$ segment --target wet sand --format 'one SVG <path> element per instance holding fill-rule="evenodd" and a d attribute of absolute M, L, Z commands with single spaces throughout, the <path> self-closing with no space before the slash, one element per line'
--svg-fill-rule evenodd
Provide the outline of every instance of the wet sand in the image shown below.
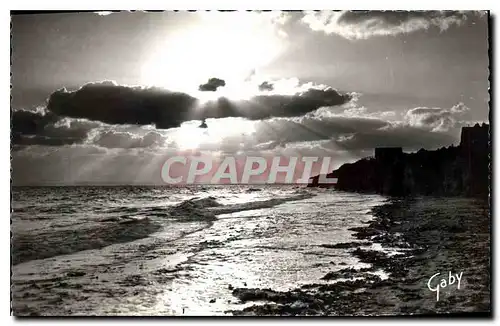
<path fill-rule="evenodd" d="M 336 266 L 322 278 L 322 282 L 311 280 L 311 284 L 286 292 L 279 292 L 268 289 L 235 288 L 232 294 L 243 302 L 255 302 L 254 305 L 239 311 L 231 311 L 235 315 L 329 315 L 333 316 L 402 315 L 470 314 L 477 317 L 491 317 L 490 292 L 490 222 L 488 201 L 465 198 L 441 198 L 421 197 L 412 199 L 400 200 L 394 199 L 386 204 L 374 208 L 372 212 L 375 218 L 362 227 L 352 229 L 357 240 L 347 243 L 324 246 L 333 250 L 349 250 L 364 263 L 369 263 L 371 267 L 355 269 L 349 267 L 340 269 Z M 435 289 L 442 279 L 449 283 L 449 273 L 462 275 L 459 290 L 457 280 L 440 289 L 438 302 L 435 291 L 428 289 L 429 278 L 440 272 L 431 282 L 430 287 Z M 382 269 L 390 275 L 384 281 L 375 272 Z M 387 250 L 369 250 L 370 244 Z"/>
<path fill-rule="evenodd" d="M 138 202 L 125 191 L 121 191 L 124 209 L 118 209 L 112 204 L 97 204 L 82 216 L 36 215 L 36 211 L 19 216 L 24 218 L 15 230 L 23 230 L 23 226 L 33 226 L 32 215 L 37 218 L 44 230 L 55 224 L 63 224 L 63 230 L 73 230 L 72 237 L 60 237 L 61 232 L 54 232 L 58 237 L 48 244 L 36 246 L 38 239 L 47 239 L 46 232 L 31 232 L 33 245 L 28 247 L 26 241 L 20 242 L 33 255 L 45 254 L 46 249 L 92 248 L 41 259 L 32 259 L 12 265 L 12 309 L 15 316 L 174 316 L 220 316 L 231 310 L 241 310 L 256 303 L 254 301 L 242 302 L 232 295 L 237 287 L 254 288 L 272 287 L 276 291 L 287 291 L 318 280 L 325 283 L 330 281 L 321 279 L 327 272 L 348 267 L 363 268 L 370 265 L 362 263 L 346 249 L 331 249 L 340 243 L 351 242 L 355 232 L 347 229 L 362 226 L 374 217 L 366 214 L 370 209 L 385 202 L 383 196 L 327 191 L 284 189 L 243 192 L 239 189 L 229 192 L 225 189 L 211 189 L 209 193 L 183 195 L 170 205 L 161 205 L 165 198 L 156 200 L 151 194 L 139 193 L 142 199 Z M 93 232 L 100 227 L 107 231 L 113 230 L 128 241 L 103 242 L 100 249 L 100 240 L 106 240 L 106 232 Z M 133 241 L 129 237 L 140 233 L 147 224 L 162 226 L 160 230 Z M 104 202 L 109 195 L 107 191 L 103 191 Z M 39 218 L 50 217 L 51 224 Z M 332 259 L 339 265 L 332 268 Z M 83 230 L 93 230 L 88 236 Z M 80 189 L 74 196 L 82 194 Z"/>

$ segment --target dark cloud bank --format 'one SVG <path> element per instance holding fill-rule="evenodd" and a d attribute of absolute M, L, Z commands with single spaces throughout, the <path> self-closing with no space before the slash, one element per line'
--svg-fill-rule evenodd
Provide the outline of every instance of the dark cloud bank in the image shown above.
<path fill-rule="evenodd" d="M 352 97 L 332 89 L 311 89 L 295 95 L 258 95 L 247 101 L 231 101 L 225 98 L 202 104 L 195 98 L 185 93 L 171 92 L 164 89 L 120 86 L 110 82 L 88 84 L 76 91 L 58 90 L 49 97 L 46 108 L 34 111 L 18 110 L 12 112 L 12 141 L 15 146 L 36 145 L 58 146 L 83 143 L 110 148 L 146 148 L 165 145 L 165 137 L 153 129 L 141 135 L 127 130 L 127 125 L 155 125 L 158 130 L 176 127 L 186 121 L 210 118 L 241 117 L 252 120 L 259 120 L 253 140 L 245 145 L 253 147 L 261 143 L 269 143 L 269 150 L 288 143 L 327 140 L 336 148 L 350 151 L 371 149 L 377 146 L 402 146 L 406 148 L 434 147 L 452 144 L 454 138 L 449 133 L 435 132 L 454 128 L 456 121 L 468 109 L 460 104 L 449 109 L 419 108 L 408 110 L 403 123 L 394 125 L 380 118 L 342 116 L 342 107 L 334 108 L 349 101 Z M 232 143 L 230 138 L 221 144 L 221 148 L 241 148 L 242 139 L 236 137 Z M 329 112 L 341 112 L 333 115 L 321 115 L 316 110 L 321 107 L 330 107 Z M 272 84 L 264 83 L 266 89 L 271 90 Z M 88 136 L 92 130 L 96 130 L 92 137 Z"/>
<path fill-rule="evenodd" d="M 180 126 L 183 122 L 195 119 L 235 117 L 240 117 L 255 120 L 276 117 L 283 117 L 300 116 L 324 106 L 331 106 L 344 104 L 350 100 L 350 95 L 342 94 L 333 89 L 320 90 L 316 89 L 311 89 L 303 93 L 294 95 L 258 95 L 247 101 L 232 101 L 226 98 L 222 98 L 201 105 L 197 99 L 185 93 L 173 92 L 158 88 L 146 88 L 121 86 L 108 82 L 97 83 L 88 84 L 76 91 L 70 92 L 64 89 L 56 91 L 50 96 L 47 107 L 50 112 L 64 117 L 82 118 L 112 124 L 135 124 L 140 125 L 153 124 L 159 129 L 166 129 Z M 224 82 L 219 79 L 211 79 L 207 84 L 201 85 L 208 90 L 219 87 Z"/>
<path fill-rule="evenodd" d="M 118 85 L 112 82 L 106 82 L 90 83 L 75 91 L 60 89 L 51 94 L 48 100 L 46 109 L 37 111 L 17 110 L 12 112 L 12 127 L 13 143 L 18 144 L 40 144 L 55 145 L 70 144 L 77 141 L 79 137 L 56 137 L 58 140 L 50 139 L 48 128 L 64 117 L 83 119 L 118 125 L 155 125 L 157 129 L 166 129 L 178 127 L 184 122 L 192 120 L 202 120 L 208 118 L 240 117 L 255 120 L 265 119 L 275 117 L 287 117 L 300 116 L 324 106 L 331 106 L 345 104 L 351 97 L 347 94 L 342 94 L 333 89 L 313 89 L 294 95 L 258 95 L 247 101 L 234 101 L 224 98 L 201 104 L 196 98 L 182 92 L 173 92 L 160 88 L 131 87 Z M 226 83 L 221 79 L 213 78 L 206 84 L 199 86 L 206 91 L 214 91 Z"/>
<path fill-rule="evenodd" d="M 196 98 L 184 93 L 166 91 L 165 89 L 121 86 L 110 82 L 88 83 L 76 91 L 59 90 L 51 94 L 46 107 L 50 112 L 62 117 L 82 118 L 112 124 L 133 124 L 140 125 L 155 124 L 158 129 L 165 129 L 178 126 L 189 119 L 190 110 L 197 102 Z"/>

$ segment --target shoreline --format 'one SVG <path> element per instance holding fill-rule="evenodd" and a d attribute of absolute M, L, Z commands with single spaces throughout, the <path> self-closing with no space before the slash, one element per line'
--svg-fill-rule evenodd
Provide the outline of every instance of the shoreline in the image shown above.
<path fill-rule="evenodd" d="M 457 197 L 418 197 L 409 199 L 391 199 L 385 204 L 375 207 L 370 211 L 375 217 L 362 227 L 351 228 L 357 241 L 330 245 L 331 250 L 347 249 L 363 263 L 368 263 L 372 267 L 359 269 L 343 268 L 328 273 L 322 278 L 330 283 L 312 283 L 290 291 L 280 292 L 267 289 L 235 288 L 232 294 L 243 302 L 267 302 L 248 307 L 240 311 L 230 311 L 234 315 L 296 315 L 363 316 L 442 315 L 469 313 L 473 316 L 491 317 L 490 290 L 490 222 L 488 201 Z M 428 289 L 429 278 L 437 273 L 448 276 L 448 272 L 463 273 L 460 290 L 454 284 L 440 289 L 440 300 L 436 301 L 436 293 Z M 375 272 L 381 269 L 390 275 L 386 280 Z M 384 251 L 369 249 L 368 243 L 381 247 Z"/>

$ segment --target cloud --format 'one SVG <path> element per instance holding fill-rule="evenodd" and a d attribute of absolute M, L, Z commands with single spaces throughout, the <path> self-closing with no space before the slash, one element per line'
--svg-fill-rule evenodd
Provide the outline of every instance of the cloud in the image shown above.
<path fill-rule="evenodd" d="M 352 134 L 347 137 L 339 137 L 333 141 L 338 146 L 348 151 L 363 150 L 372 150 L 376 147 L 403 147 L 405 151 L 414 151 L 421 148 L 430 149 L 435 149 L 444 146 L 448 146 L 457 142 L 457 138 L 451 134 L 440 132 L 434 132 L 419 128 L 395 124 L 384 128 L 369 130 L 363 130 Z"/>
<path fill-rule="evenodd" d="M 12 141 L 15 150 L 19 150 L 24 146 L 39 145 L 50 146 L 60 146 L 78 144 L 94 145 L 109 148 L 135 148 L 161 146 L 165 144 L 166 139 L 159 133 L 146 127 L 142 128 L 137 126 L 130 127 L 126 125 L 111 125 L 100 122 L 83 119 L 64 117 L 62 118 L 51 113 L 42 108 L 35 111 L 21 110 L 13 111 L 12 126 Z"/>
<path fill-rule="evenodd" d="M 450 108 L 435 108 L 417 107 L 400 116 L 391 111 L 371 112 L 366 108 L 358 105 L 359 93 L 342 94 L 331 88 L 310 88 L 293 95 L 268 94 L 255 96 L 249 101 L 232 101 L 224 97 L 178 115 L 178 111 L 172 110 L 170 121 L 154 121 L 154 123 L 169 126 L 169 130 L 163 131 L 151 124 L 138 125 L 135 119 L 143 110 L 152 117 L 148 109 L 160 107 L 155 101 L 159 96 L 159 103 L 163 103 L 163 96 L 173 94 L 169 91 L 156 93 L 143 89 L 104 83 L 104 92 L 101 83 L 73 92 L 62 91 L 63 95 L 69 97 L 68 107 L 57 107 L 56 112 L 67 114 L 76 107 L 80 117 L 71 117 L 58 115 L 48 109 L 41 108 L 34 111 L 19 110 L 13 112 L 12 132 L 14 145 L 19 146 L 39 145 L 58 146 L 79 144 L 110 149 L 148 149 L 175 150 L 183 147 L 183 138 L 193 136 L 191 129 L 179 126 L 190 120 L 217 119 L 207 121 L 209 138 L 199 141 L 199 149 L 213 152 L 234 153 L 249 151 L 256 149 L 269 151 L 290 149 L 290 144 L 305 142 L 328 142 L 334 147 L 328 148 L 322 145 L 319 150 L 336 150 L 365 151 L 378 146 L 402 146 L 408 150 L 448 145 L 452 143 L 458 129 L 469 110 L 464 104 L 460 103 Z M 149 102 L 149 106 L 130 107 L 124 111 L 128 117 L 123 115 L 113 120 L 111 114 L 119 114 L 120 106 L 113 107 L 113 103 L 122 103 L 128 99 L 133 102 L 137 96 L 144 96 L 142 104 Z M 233 121 L 225 119 L 237 119 L 247 127 L 247 131 L 227 132 L 224 127 Z M 199 122 L 193 121 L 190 125 L 199 126 Z M 111 120 L 119 123 L 112 124 L 105 122 Z M 85 110 L 91 106 L 90 114 Z M 97 116 L 96 107 L 101 110 Z M 77 93 L 86 88 L 85 93 Z M 146 124 L 150 119 L 141 121 Z"/>
<path fill-rule="evenodd" d="M 357 110 L 349 105 L 338 107 L 323 107 L 302 116 L 272 118 L 256 121 L 239 118 L 229 118 L 207 121 L 208 129 L 199 129 L 197 121 L 188 122 L 180 128 L 165 130 L 156 130 L 153 126 L 111 125 L 100 122 L 66 117 L 46 124 L 42 129 L 25 128 L 32 134 L 23 134 L 24 145 L 35 144 L 60 146 L 25 146 L 12 153 L 13 179 L 16 184 L 76 182 L 99 183 L 161 183 L 159 171 L 166 158 L 183 152 L 182 138 L 200 134 L 207 140 L 197 139 L 196 151 L 217 157 L 221 155 L 292 156 L 331 156 L 335 166 L 374 154 L 374 148 L 381 146 L 401 146 L 406 151 L 415 151 L 421 148 L 432 149 L 458 143 L 460 131 L 458 126 L 461 113 L 469 110 L 461 104 L 448 109 L 434 108 L 419 108 L 411 109 L 397 121 L 389 121 L 385 114 L 371 114 L 362 107 Z M 448 129 L 436 128 L 441 118 L 445 119 L 450 113 L 457 123 Z M 238 133 L 226 133 L 223 126 L 239 123 Z M 71 157 L 71 165 L 67 164 L 67 157 Z M 195 129 L 199 134 L 192 134 Z M 41 119 L 37 115 L 34 120 Z"/>
<path fill-rule="evenodd" d="M 173 92 L 158 88 L 131 87 L 118 85 L 112 82 L 89 83 L 75 91 L 70 91 L 63 89 L 56 91 L 49 97 L 47 108 L 51 113 L 63 117 L 82 118 L 90 120 L 103 122 L 108 124 L 155 125 L 157 129 L 166 129 L 178 127 L 184 122 L 192 120 L 202 120 L 208 118 L 240 117 L 252 120 L 268 119 L 274 117 L 287 117 L 300 116 L 324 106 L 332 106 L 344 104 L 350 100 L 350 94 L 342 94 L 333 88 L 315 88 L 311 85 L 307 89 L 292 95 L 268 94 L 255 96 L 247 100 L 231 100 L 223 97 L 201 105 L 197 99 L 185 93 Z"/>
<path fill-rule="evenodd" d="M 24 110 L 16 110 L 12 112 L 12 125 L 11 133 L 13 145 L 35 145 L 58 146 L 77 143 L 83 141 L 86 136 L 86 132 L 91 129 L 77 128 L 67 128 L 56 115 L 41 108 L 34 111 Z"/>
<path fill-rule="evenodd" d="M 462 103 L 459 103 L 451 108 L 434 108 L 420 107 L 408 110 L 404 117 L 404 121 L 407 125 L 428 129 L 434 131 L 447 131 L 451 128 L 455 127 L 458 122 L 471 110 Z"/>
<path fill-rule="evenodd" d="M 108 81 L 94 83 L 88 83 L 76 91 L 58 90 L 50 95 L 47 106 L 48 110 L 55 114 L 66 117 L 81 118 L 112 124 L 131 124 L 142 125 L 155 124 L 157 128 L 169 128 L 179 126 L 183 121 L 190 120 L 191 109 L 197 101 L 194 97 L 184 93 L 172 92 L 159 88 L 152 88 L 121 86 Z"/>
<path fill-rule="evenodd" d="M 207 83 L 199 85 L 199 91 L 208 91 L 215 92 L 220 87 L 224 87 L 226 84 L 224 80 L 217 78 L 210 78 Z"/>
<path fill-rule="evenodd" d="M 418 116 L 418 123 L 416 119 L 411 123 L 403 118 L 397 119 L 394 111 L 369 112 L 363 107 L 356 108 L 349 105 L 342 112 L 335 108 L 324 107 L 299 118 L 285 118 L 273 119 L 259 122 L 256 127 L 255 137 L 259 143 L 252 147 L 269 150 L 286 149 L 292 144 L 300 142 L 312 143 L 321 141 L 321 146 L 316 146 L 315 149 L 336 151 L 343 150 L 351 152 L 363 152 L 372 151 L 376 147 L 395 146 L 402 147 L 407 151 L 417 150 L 421 148 L 432 149 L 456 144 L 459 138 L 461 122 L 459 118 L 469 110 L 463 104 L 459 104 L 449 109 L 438 109 L 417 108 L 407 111 Z M 445 123 L 441 123 L 437 116 L 441 115 L 444 120 L 448 113 L 444 113 L 450 111 L 455 123 L 442 128 Z M 431 111 L 431 116 L 427 110 Z"/>
<path fill-rule="evenodd" d="M 258 86 L 259 91 L 270 91 L 274 90 L 274 87 L 272 83 L 265 81 Z"/>
<path fill-rule="evenodd" d="M 315 111 L 308 114 L 309 116 L 320 117 L 335 117 L 354 118 L 375 119 L 390 120 L 394 120 L 397 115 L 395 111 L 378 111 L 370 112 L 366 107 L 354 105 L 349 102 L 348 104 L 341 106 L 345 109 L 343 111 L 339 111 L 338 109 L 330 107 L 323 107 Z"/>
<path fill-rule="evenodd" d="M 421 30 L 427 30 L 431 28 L 437 28 L 441 31 L 445 31 L 452 26 L 461 26 L 471 15 L 484 16 L 485 12 L 473 11 L 339 11 L 320 11 L 318 12 L 309 12 L 305 14 L 301 21 L 310 27 L 313 31 L 322 31 L 327 34 L 336 34 L 350 40 L 365 39 L 375 36 L 392 36 L 409 33 Z"/>
<path fill-rule="evenodd" d="M 19 135 L 14 137 L 12 141 L 14 146 L 13 149 L 18 150 L 25 146 L 35 145 L 52 146 L 58 146 L 69 145 L 80 142 L 81 139 L 69 137 L 57 137 L 57 138 L 40 135 Z"/>
<path fill-rule="evenodd" d="M 232 101 L 224 97 L 207 103 L 184 115 L 175 116 L 175 110 L 172 114 L 174 123 L 167 121 L 156 121 L 173 128 L 163 131 L 151 125 L 132 124 L 133 120 L 119 120 L 119 124 L 111 124 L 101 121 L 119 111 L 119 107 L 110 109 L 104 104 L 113 103 L 105 100 L 103 104 L 98 101 L 92 104 L 101 108 L 99 120 L 89 120 L 97 116 L 87 115 L 85 109 L 90 103 L 84 100 L 87 105 L 77 109 L 84 117 L 75 118 L 59 116 L 46 109 L 35 111 L 13 111 L 13 145 L 43 145 L 58 146 L 74 144 L 82 144 L 112 149 L 159 148 L 163 150 L 179 148 L 184 142 L 181 138 L 194 136 L 189 128 L 177 127 L 190 120 L 217 119 L 207 121 L 209 138 L 199 141 L 199 150 L 233 153 L 259 148 L 269 150 L 284 149 L 290 144 L 300 142 L 331 141 L 338 149 L 367 150 L 376 146 L 401 146 L 409 148 L 448 144 L 451 140 L 446 133 L 454 131 L 469 109 L 461 103 L 451 108 L 426 108 L 420 107 L 409 110 L 403 116 L 396 116 L 394 111 L 378 112 L 370 112 L 365 107 L 357 105 L 357 100 L 360 95 L 356 93 L 342 94 L 331 88 L 311 88 L 293 95 L 258 95 L 247 101 Z M 240 123 L 247 120 L 249 129 L 245 132 L 226 132 L 225 127 L 231 120 L 224 119 L 241 119 Z M 118 89 L 120 96 L 128 96 L 137 89 L 111 84 L 106 84 L 105 90 L 111 85 L 111 95 Z M 94 100 L 103 97 L 101 88 L 97 88 L 97 97 L 92 97 L 92 92 L 84 94 Z M 78 99 L 82 99 L 77 90 L 69 94 Z M 79 104 L 70 102 L 70 109 Z M 199 126 L 199 122 L 193 121 L 190 125 Z"/>
<path fill-rule="evenodd" d="M 150 131 L 143 135 L 135 133 L 115 130 L 104 130 L 100 131 L 93 131 L 87 140 L 87 144 L 91 144 L 108 148 L 147 148 L 164 146 L 166 142 L 166 138 L 161 134 L 155 131 Z"/>
<path fill-rule="evenodd" d="M 267 119 L 275 117 L 298 117 L 324 106 L 337 106 L 348 102 L 351 97 L 347 94 L 342 94 L 335 90 L 331 89 L 312 89 L 293 95 L 281 95 L 275 94 L 254 96 L 249 100 L 245 100 L 233 101 L 226 98 L 221 98 L 216 101 L 207 103 L 197 114 L 199 119 L 206 118 L 240 117 L 252 120 L 258 120 Z"/>
<path fill-rule="evenodd" d="M 24 134 L 33 135 L 38 133 L 45 128 L 45 126 L 56 121 L 57 121 L 57 116 L 47 111 L 43 108 L 38 108 L 35 110 L 16 110 L 12 111 L 12 134 Z"/>
<path fill-rule="evenodd" d="M 378 119 L 372 119 L 359 117 L 331 116 L 310 115 L 305 117 L 288 119 L 286 118 L 275 119 L 259 122 L 256 127 L 255 138 L 262 143 L 273 141 L 275 146 L 283 146 L 289 143 L 305 141 L 316 141 L 333 139 L 342 135 L 374 130 L 388 126 L 388 122 Z"/>

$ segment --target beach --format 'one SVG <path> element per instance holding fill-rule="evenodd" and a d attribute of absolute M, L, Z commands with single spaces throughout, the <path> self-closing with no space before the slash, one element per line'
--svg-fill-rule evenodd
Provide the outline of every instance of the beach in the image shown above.
<path fill-rule="evenodd" d="M 487 202 L 472 199 L 424 197 L 402 200 L 375 195 L 296 187 L 203 187 L 172 189 L 157 187 L 68 187 L 64 188 L 16 188 L 14 200 L 12 258 L 12 307 L 15 315 L 72 316 L 86 315 L 109 316 L 147 316 L 315 315 L 352 316 L 479 312 L 489 312 L 489 219 Z M 431 283 L 433 289 L 443 277 L 449 279 L 449 272 L 453 272 L 455 283 L 440 290 L 439 297 L 426 286 L 430 277 L 440 272 Z"/>
<path fill-rule="evenodd" d="M 106 315 L 133 316 L 232 315 L 232 310 L 241 310 L 255 303 L 241 301 L 232 294 L 235 288 L 271 288 L 276 291 L 288 291 L 316 280 L 328 283 L 319 279 L 332 268 L 331 261 L 338 263 L 340 268 L 348 267 L 359 268 L 368 267 L 345 248 L 332 253 L 329 244 L 353 241 L 353 232 L 349 228 L 360 227 L 373 218 L 368 211 L 386 200 L 383 196 L 351 193 L 291 186 L 260 187 L 240 186 L 199 186 L 174 188 L 160 187 L 35 187 L 14 189 L 12 225 L 12 305 L 15 316 L 37 315 L 50 316 Z"/>
<path fill-rule="evenodd" d="M 478 317 L 491 315 L 490 296 L 490 226 L 488 203 L 483 200 L 460 198 L 441 198 L 421 197 L 402 200 L 392 199 L 387 203 L 373 208 L 374 219 L 355 229 L 356 242 L 332 245 L 331 249 L 348 248 L 364 263 L 372 264 L 369 268 L 356 269 L 346 268 L 326 274 L 323 278 L 329 280 L 330 284 L 309 284 L 288 292 L 277 292 L 270 290 L 235 289 L 233 294 L 245 301 L 266 300 L 270 302 L 264 305 L 256 305 L 234 313 L 238 315 L 325 315 L 342 316 L 444 314 L 475 313 Z M 440 290 L 439 302 L 436 297 L 436 292 L 429 289 L 428 282 L 432 275 L 440 273 L 437 278 L 449 278 L 449 274 L 462 273 L 460 289 L 457 288 L 457 281 Z M 378 275 L 366 274 L 382 268 L 390 275 L 384 281 Z M 371 243 L 387 249 L 380 251 L 361 249 Z M 435 282 L 429 286 L 435 290 Z"/>

